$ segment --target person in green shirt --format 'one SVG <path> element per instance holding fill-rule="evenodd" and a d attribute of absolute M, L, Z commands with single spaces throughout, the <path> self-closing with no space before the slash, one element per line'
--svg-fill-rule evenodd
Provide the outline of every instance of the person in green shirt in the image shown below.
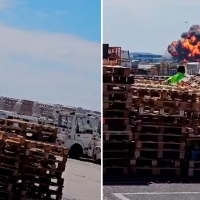
<path fill-rule="evenodd" d="M 174 75 L 168 78 L 167 81 L 168 84 L 175 84 L 179 83 L 182 79 L 186 77 L 185 74 L 185 67 L 181 65 L 180 65 L 177 70 L 177 74 Z"/>

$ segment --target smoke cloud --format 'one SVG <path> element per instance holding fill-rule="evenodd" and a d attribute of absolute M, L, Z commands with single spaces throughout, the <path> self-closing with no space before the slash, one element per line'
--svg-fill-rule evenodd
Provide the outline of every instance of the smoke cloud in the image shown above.
<path fill-rule="evenodd" d="M 179 41 L 174 41 L 169 45 L 167 49 L 168 51 L 172 56 L 180 61 L 191 61 L 189 62 L 196 61 L 200 61 L 200 25 L 192 25 L 188 31 L 181 34 L 181 39 L 177 40 Z"/>

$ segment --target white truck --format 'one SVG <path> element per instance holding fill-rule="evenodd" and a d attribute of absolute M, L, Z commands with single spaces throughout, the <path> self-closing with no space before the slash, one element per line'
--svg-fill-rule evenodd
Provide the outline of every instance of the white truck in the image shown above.
<path fill-rule="evenodd" d="M 88 147 L 89 147 L 88 150 L 88 156 L 93 158 L 97 163 L 101 163 L 101 121 L 99 121 L 97 129 L 97 132 L 99 135 L 94 136 L 91 141 Z"/>
<path fill-rule="evenodd" d="M 90 157 L 94 159 L 95 161 L 100 162 L 101 156 L 101 136 L 99 130 L 97 133 L 97 130 L 92 122 L 93 120 L 91 115 L 79 113 L 59 113 L 58 124 L 59 129 L 58 132 L 57 144 L 60 145 L 64 146 L 69 149 L 69 156 L 73 158 L 78 158 L 85 155 Z"/>

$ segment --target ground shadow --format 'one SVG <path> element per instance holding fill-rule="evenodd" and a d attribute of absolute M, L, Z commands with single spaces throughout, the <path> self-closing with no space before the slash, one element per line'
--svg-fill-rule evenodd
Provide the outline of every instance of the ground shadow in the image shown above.
<path fill-rule="evenodd" d="M 92 159 L 87 157 L 81 157 L 77 159 L 72 158 L 68 157 L 72 160 L 78 160 L 84 162 L 92 163 L 97 165 L 101 165 L 101 163 L 100 162 L 96 162 Z"/>
<path fill-rule="evenodd" d="M 123 175 L 119 176 L 115 175 L 117 176 L 103 176 L 103 185 L 149 185 L 153 183 L 163 183 L 161 184 L 167 183 L 165 184 L 174 183 L 193 184 L 200 183 L 200 179 L 197 177 L 189 177 L 183 176 L 175 177 L 157 176 L 141 176 Z"/>

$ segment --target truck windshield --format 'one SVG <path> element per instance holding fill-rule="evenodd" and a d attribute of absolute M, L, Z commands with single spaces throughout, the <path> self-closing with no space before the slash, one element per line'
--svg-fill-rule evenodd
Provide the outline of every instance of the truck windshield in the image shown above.
<path fill-rule="evenodd" d="M 72 121 L 73 117 L 71 116 L 66 116 L 66 118 L 64 119 L 62 119 L 62 126 L 68 129 L 68 130 L 72 128 Z"/>
<path fill-rule="evenodd" d="M 81 133 L 92 133 L 93 131 L 93 127 L 92 125 L 89 117 L 77 117 L 77 122 L 78 132 Z"/>

